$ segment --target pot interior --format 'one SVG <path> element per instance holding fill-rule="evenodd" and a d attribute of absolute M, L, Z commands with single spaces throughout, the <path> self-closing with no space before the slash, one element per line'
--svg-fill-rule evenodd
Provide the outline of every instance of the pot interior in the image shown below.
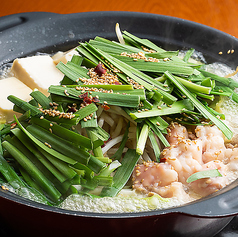
<path fill-rule="evenodd" d="M 116 36 L 114 28 L 116 23 L 120 23 L 120 28 L 140 37 L 149 39 L 166 50 L 173 50 L 194 48 L 198 51 L 202 52 L 207 62 L 208 63 L 217 61 L 222 62 L 234 68 L 238 65 L 238 58 L 235 53 L 231 54 L 225 53 L 229 50 L 237 48 L 238 42 L 235 38 L 224 33 L 206 26 L 176 18 L 151 14 L 131 12 L 92 12 L 86 13 L 63 15 L 51 13 L 25 13 L 4 17 L 0 21 L 0 28 L 1 32 L 0 37 L 1 46 L 0 51 L 0 66 L 13 61 L 17 57 L 24 57 L 29 55 L 33 55 L 37 52 L 46 53 L 53 53 L 59 51 L 65 51 L 78 45 L 78 43 L 99 36 L 106 38 L 115 40 Z M 232 197 L 238 192 L 236 188 L 237 181 L 218 192 L 200 200 L 178 207 L 167 210 L 154 211 L 147 213 L 104 214 L 82 213 L 62 210 L 29 201 L 10 193 L 0 190 L 0 197 L 31 207 L 62 214 L 69 214 L 83 216 L 110 218 L 135 217 L 160 215 L 170 213 L 184 213 L 196 216 L 228 216 L 238 214 L 238 207 Z M 224 52 L 221 56 L 218 52 Z"/>

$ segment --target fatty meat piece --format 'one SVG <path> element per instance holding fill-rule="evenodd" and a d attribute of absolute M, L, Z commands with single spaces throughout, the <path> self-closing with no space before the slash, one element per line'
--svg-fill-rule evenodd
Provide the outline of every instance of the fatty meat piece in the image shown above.
<path fill-rule="evenodd" d="M 202 141 L 202 152 L 203 150 L 202 158 L 204 163 L 206 163 L 215 160 L 221 160 L 221 161 L 225 159 L 225 151 L 226 149 L 224 141 L 224 137 L 221 131 L 215 126 L 198 126 L 195 130 L 196 135 L 198 139 L 198 140 Z"/>
<path fill-rule="evenodd" d="M 223 175 L 220 177 L 205 178 L 194 181 L 191 183 L 191 187 L 194 192 L 204 197 L 219 190 L 224 187 L 228 184 L 228 180 L 226 175 L 227 171 L 227 167 L 221 161 L 217 160 L 213 161 L 211 161 L 203 165 L 201 171 L 207 170 L 218 169 L 218 171 Z"/>

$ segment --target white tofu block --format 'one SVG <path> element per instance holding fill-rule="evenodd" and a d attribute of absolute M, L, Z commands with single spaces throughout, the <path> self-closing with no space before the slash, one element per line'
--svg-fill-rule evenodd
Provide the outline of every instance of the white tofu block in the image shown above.
<path fill-rule="evenodd" d="M 66 52 L 62 52 L 60 51 L 54 55 L 52 56 L 52 60 L 53 59 L 55 64 L 57 65 L 60 61 L 64 63 L 68 63 L 66 62 L 71 61 L 72 57 L 75 55 L 79 55 L 79 53 L 74 49 L 71 50 Z"/>
<path fill-rule="evenodd" d="M 14 60 L 11 70 L 15 74 L 13 75 L 25 84 L 32 89 L 36 88 L 40 91 L 46 95 L 48 95 L 48 89 L 50 85 L 59 85 L 61 80 L 62 80 L 64 75 L 57 69 L 51 57 L 47 55 L 38 55 L 40 56 L 35 56 L 23 58 L 18 58 Z"/>
<path fill-rule="evenodd" d="M 25 101 L 29 101 L 31 98 L 30 94 L 33 90 L 27 86 L 15 77 L 8 77 L 10 78 L 1 79 L 0 82 L 0 113 L 2 120 L 4 116 L 6 120 L 12 119 L 13 113 L 13 108 L 14 104 L 6 98 L 10 95 L 13 95 Z"/>

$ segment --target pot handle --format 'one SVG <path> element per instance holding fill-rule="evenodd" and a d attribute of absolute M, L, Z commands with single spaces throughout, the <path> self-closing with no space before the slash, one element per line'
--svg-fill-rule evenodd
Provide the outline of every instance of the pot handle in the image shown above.
<path fill-rule="evenodd" d="M 58 13 L 40 12 L 25 12 L 27 13 L 22 13 L 9 15 L 1 17 L 0 18 L 0 32 L 2 32 L 11 28 L 16 27 L 27 22 L 30 22 L 41 19 L 42 18 L 50 17 L 57 14 Z"/>

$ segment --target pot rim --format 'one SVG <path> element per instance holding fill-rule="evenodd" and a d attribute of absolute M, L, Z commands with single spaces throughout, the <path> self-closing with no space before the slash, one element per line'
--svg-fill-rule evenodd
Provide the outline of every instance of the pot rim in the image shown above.
<path fill-rule="evenodd" d="M 0 190 L 0 197 L 11 201 L 18 204 L 25 205 L 32 208 L 36 208 L 44 211 L 48 211 L 62 214 L 85 217 L 110 218 L 131 218 L 169 214 L 176 213 L 200 217 L 219 217 L 232 216 L 238 214 L 238 204 L 236 204 L 234 198 L 238 193 L 238 188 L 236 188 L 238 181 L 238 179 L 223 189 L 206 197 L 186 204 L 181 206 L 167 209 L 143 212 L 127 213 L 96 213 L 67 210 L 56 207 L 49 206 L 20 197 L 13 193 L 9 193 L 3 190 Z M 128 18 L 141 18 L 146 20 L 161 21 L 168 21 L 177 27 L 182 26 L 186 28 L 194 28 L 198 30 L 201 30 L 206 34 L 210 33 L 224 38 L 232 45 L 238 46 L 238 40 L 234 37 L 216 29 L 194 22 L 175 17 L 148 13 L 117 11 L 108 11 L 104 12 L 98 11 L 96 12 L 89 12 L 65 14 L 61 14 L 45 12 L 38 12 L 22 13 L 5 16 L 0 18 L 0 32 L 4 33 L 0 37 L 0 39 L 22 27 L 25 28 L 32 24 L 32 21 L 35 24 L 44 21 L 58 22 L 60 21 L 74 18 L 85 19 L 93 18 L 94 19 L 101 19 L 106 17 L 110 19 L 114 17 L 121 19 Z M 0 57 L 0 63 L 6 63 L 12 60 L 9 56 L 9 51 L 8 53 L 8 58 Z M 14 48 L 13 53 L 15 58 L 19 56 L 19 52 Z M 111 35 L 111 32 L 104 31 L 105 35 Z M 53 43 L 63 43 L 58 40 Z M 231 59 L 224 58 L 224 62 Z M 25 55 L 29 54 L 31 52 L 26 52 Z M 184 44 L 180 42 L 181 46 Z M 74 42 L 75 40 L 70 39 Z M 174 43 L 172 38 L 172 43 Z M 186 47 L 189 43 L 185 45 Z M 43 48 L 44 44 L 42 43 Z"/>

